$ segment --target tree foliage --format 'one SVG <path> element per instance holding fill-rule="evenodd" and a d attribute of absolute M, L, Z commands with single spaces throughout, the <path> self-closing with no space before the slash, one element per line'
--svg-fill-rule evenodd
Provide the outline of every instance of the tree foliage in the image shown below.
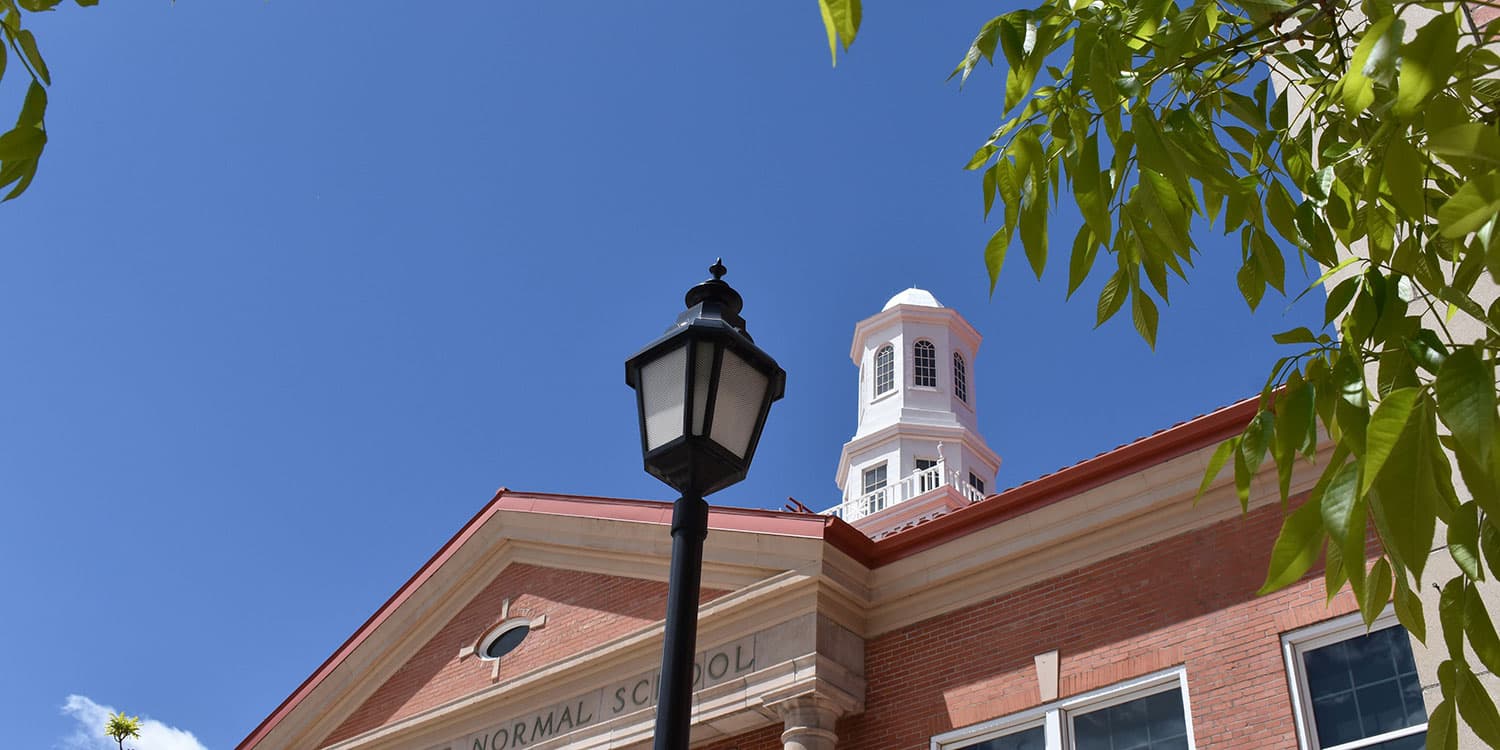
<path fill-rule="evenodd" d="M 0 191 L 5 191 L 0 202 L 15 198 L 27 189 L 35 177 L 41 156 L 46 144 L 45 114 L 47 103 L 47 87 L 51 85 L 50 73 L 41 55 L 34 34 L 23 26 L 24 12 L 40 12 L 53 10 L 63 0 L 0 0 L 0 81 L 4 80 L 5 74 L 19 66 L 30 78 L 14 127 L 0 134 Z M 96 6 L 99 0 L 75 0 L 79 6 Z"/>
<path fill-rule="evenodd" d="M 117 741 L 117 745 L 123 750 L 123 741 L 128 738 L 139 738 L 139 733 L 141 722 L 139 717 L 128 716 L 123 712 L 117 712 L 109 717 L 104 728 L 105 735 Z"/>
<path fill-rule="evenodd" d="M 984 253 L 992 288 L 1016 240 L 1038 278 L 1049 261 L 1049 207 L 1061 199 L 1075 202 L 1083 218 L 1066 257 L 1070 297 L 1090 277 L 1105 278 L 1096 309 L 1099 324 L 1126 310 L 1144 341 L 1155 346 L 1159 305 L 1168 302 L 1170 275 L 1186 280 L 1199 253 L 1193 234 L 1212 230 L 1239 237 L 1238 292 L 1253 310 L 1271 289 L 1285 294 L 1287 262 L 1317 266 L 1328 284 L 1323 332 L 1298 327 L 1274 337 L 1293 351 L 1272 367 L 1256 417 L 1213 455 L 1203 488 L 1230 465 L 1241 502 L 1248 507 L 1251 479 L 1268 458 L 1274 465 L 1285 511 L 1263 593 L 1294 583 L 1323 556 L 1328 595 L 1350 589 L 1369 624 L 1389 602 L 1411 635 L 1429 644 L 1428 620 L 1417 594 L 1423 584 L 1441 588 L 1437 617 L 1448 658 L 1439 670 L 1443 699 L 1430 716 L 1428 748 L 1456 748 L 1456 722 L 1462 719 L 1490 746 L 1500 746 L 1500 713 L 1475 676 L 1471 659 L 1500 674 L 1500 638 L 1475 586 L 1489 575 L 1500 576 L 1500 432 L 1495 367 L 1500 334 L 1500 137 L 1500 59 L 1494 43 L 1500 24 L 1478 24 L 1470 11 L 1499 7 L 1488 3 L 1292 0 L 1046 0 L 986 21 L 952 73 L 962 83 L 985 61 L 1005 68 L 1004 119 L 966 165 L 981 174 L 984 211 L 1001 215 Z M 853 42 L 860 20 L 859 0 L 820 0 L 833 53 Z M 1332 444 L 1320 478 L 1300 506 L 1290 507 L 1292 469 Z M 1422 577 L 1440 525 L 1459 575 L 1440 584 Z"/>

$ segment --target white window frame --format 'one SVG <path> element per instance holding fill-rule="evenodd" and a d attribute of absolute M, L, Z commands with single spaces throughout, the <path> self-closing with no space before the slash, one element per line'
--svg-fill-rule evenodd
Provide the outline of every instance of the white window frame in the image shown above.
<path fill-rule="evenodd" d="M 1196 750 L 1191 703 L 1185 667 L 1179 666 L 1078 695 L 1055 701 L 1020 712 L 937 735 L 931 738 L 929 750 L 952 750 L 1039 726 L 1044 728 L 1046 750 L 1075 750 L 1072 725 L 1075 716 L 1106 708 L 1140 698 L 1176 689 L 1183 702 L 1186 735 L 1189 750 Z"/>
<path fill-rule="evenodd" d="M 940 382 L 939 375 L 937 347 L 929 339 L 920 339 L 912 344 L 912 387 L 926 389 L 937 390 Z M 918 370 L 922 365 L 922 358 L 919 353 L 924 344 L 932 356 L 928 362 L 930 366 L 930 383 L 920 383 L 918 376 Z"/>
<path fill-rule="evenodd" d="M 952 379 L 954 394 L 962 404 L 970 404 L 969 395 L 968 359 L 959 352 L 955 351 L 952 356 Z"/>
<path fill-rule="evenodd" d="M 872 360 L 872 369 L 875 375 L 872 382 L 873 400 L 878 400 L 882 397 L 897 392 L 898 380 L 897 376 L 898 366 L 895 355 L 896 349 L 892 344 L 886 343 L 876 348 Z M 880 360 L 882 353 L 890 352 L 889 387 L 881 391 L 882 375 Z"/>
<path fill-rule="evenodd" d="M 921 475 L 918 484 L 918 492 L 924 492 L 930 491 L 942 486 L 943 478 L 940 472 L 932 475 Z M 915 457 L 913 461 L 913 473 L 919 474 L 925 471 L 939 466 L 941 462 L 938 458 Z M 928 466 L 922 466 L 922 462 L 928 462 Z"/>
<path fill-rule="evenodd" d="M 1307 678 L 1303 665 L 1302 656 L 1305 652 L 1377 631 L 1401 625 L 1391 607 L 1387 606 L 1367 631 L 1359 611 L 1281 635 L 1281 641 L 1300 750 L 1355 750 L 1426 731 L 1428 722 L 1398 730 L 1326 748 L 1319 743 Z"/>

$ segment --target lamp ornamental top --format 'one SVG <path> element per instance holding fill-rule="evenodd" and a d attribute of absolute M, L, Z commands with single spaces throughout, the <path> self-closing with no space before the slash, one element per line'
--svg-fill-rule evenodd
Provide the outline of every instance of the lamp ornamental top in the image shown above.
<path fill-rule="evenodd" d="M 712 278 L 699 283 L 688 290 L 685 296 L 685 304 L 690 310 L 703 304 L 704 312 L 715 315 L 746 336 L 744 319 L 739 315 L 743 308 L 743 299 L 739 293 L 721 279 L 728 272 L 721 259 L 716 259 L 715 263 L 709 268 Z"/>

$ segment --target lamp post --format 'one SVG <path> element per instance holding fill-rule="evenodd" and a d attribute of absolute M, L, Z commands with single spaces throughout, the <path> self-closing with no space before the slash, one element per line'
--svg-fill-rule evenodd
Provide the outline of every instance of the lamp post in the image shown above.
<path fill-rule="evenodd" d="M 658 750 L 685 750 L 688 746 L 703 543 L 707 533 L 708 507 L 703 497 L 745 478 L 772 402 L 782 398 L 786 373 L 751 340 L 741 316 L 742 297 L 721 279 L 727 270 L 718 259 L 710 269 L 713 278 L 691 288 L 684 297 L 687 308 L 668 331 L 626 362 L 626 383 L 636 390 L 645 470 L 682 494 L 674 504 L 671 532 L 673 541 L 654 747 Z"/>

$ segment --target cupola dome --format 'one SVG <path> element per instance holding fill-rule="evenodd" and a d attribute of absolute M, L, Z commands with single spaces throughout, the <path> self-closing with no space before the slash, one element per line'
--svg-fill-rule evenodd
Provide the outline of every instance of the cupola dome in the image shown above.
<path fill-rule="evenodd" d="M 898 305 L 909 305 L 936 308 L 943 307 L 929 291 L 913 287 L 902 291 L 888 300 L 881 311 L 889 310 Z"/>

